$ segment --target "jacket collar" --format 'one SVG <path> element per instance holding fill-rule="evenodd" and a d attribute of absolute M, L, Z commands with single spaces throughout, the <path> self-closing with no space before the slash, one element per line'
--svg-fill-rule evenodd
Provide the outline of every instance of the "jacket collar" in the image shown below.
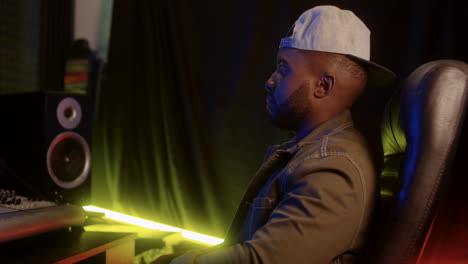
<path fill-rule="evenodd" d="M 292 154 L 294 154 L 300 149 L 305 146 L 309 145 L 323 137 L 326 136 L 335 134 L 344 129 L 353 126 L 353 123 L 350 111 L 351 110 L 347 109 L 346 110 L 334 116 L 326 121 L 322 123 L 314 129 L 305 137 L 298 142 L 297 143 L 296 137 L 294 137 L 288 141 L 280 145 L 278 149 L 282 149 L 287 151 Z"/>

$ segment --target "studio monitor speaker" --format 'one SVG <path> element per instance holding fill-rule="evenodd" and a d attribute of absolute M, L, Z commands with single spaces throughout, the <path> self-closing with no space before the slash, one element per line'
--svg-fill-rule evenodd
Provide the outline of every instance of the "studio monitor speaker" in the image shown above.
<path fill-rule="evenodd" d="M 60 202 L 67 202 L 82 205 L 89 201 L 91 182 L 91 130 L 92 102 L 90 97 L 85 95 L 54 93 L 29 93 L 4 95 L 0 96 L 0 170 L 4 170 L 0 176 L 0 187 L 12 189 L 24 195 Z"/>

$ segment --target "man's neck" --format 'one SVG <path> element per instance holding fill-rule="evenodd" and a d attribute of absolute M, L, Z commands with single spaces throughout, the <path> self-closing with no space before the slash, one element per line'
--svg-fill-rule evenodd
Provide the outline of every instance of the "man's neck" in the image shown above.
<path fill-rule="evenodd" d="M 311 133 L 316 127 L 322 123 L 323 122 L 317 122 L 309 121 L 309 120 L 307 121 L 302 123 L 296 130 L 296 135 L 295 133 L 296 139 L 297 143 L 298 142 Z"/>
<path fill-rule="evenodd" d="M 297 142 L 301 140 L 308 135 L 317 127 L 321 124 L 332 118 L 343 111 L 345 111 L 343 110 L 341 111 L 329 111 L 328 114 L 323 115 L 319 117 L 319 116 L 306 120 L 296 129 L 296 140 Z"/>

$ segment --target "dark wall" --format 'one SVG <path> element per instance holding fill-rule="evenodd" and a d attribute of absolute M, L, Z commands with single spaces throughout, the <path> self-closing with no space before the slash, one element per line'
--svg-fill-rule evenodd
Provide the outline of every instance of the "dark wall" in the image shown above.
<path fill-rule="evenodd" d="M 45 91 L 63 91 L 63 82 L 65 59 L 65 51 L 71 43 L 72 1 L 50 0 L 26 0 L 22 1 L 6 0 L 0 0 L 0 94 Z"/>

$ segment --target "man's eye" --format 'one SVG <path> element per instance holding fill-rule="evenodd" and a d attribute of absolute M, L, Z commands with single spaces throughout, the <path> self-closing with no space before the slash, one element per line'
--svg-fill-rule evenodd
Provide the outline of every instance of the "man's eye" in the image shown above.
<path fill-rule="evenodd" d="M 285 65 L 284 61 L 279 61 L 277 64 L 277 68 L 279 72 L 286 72 L 287 68 L 286 63 Z"/>

